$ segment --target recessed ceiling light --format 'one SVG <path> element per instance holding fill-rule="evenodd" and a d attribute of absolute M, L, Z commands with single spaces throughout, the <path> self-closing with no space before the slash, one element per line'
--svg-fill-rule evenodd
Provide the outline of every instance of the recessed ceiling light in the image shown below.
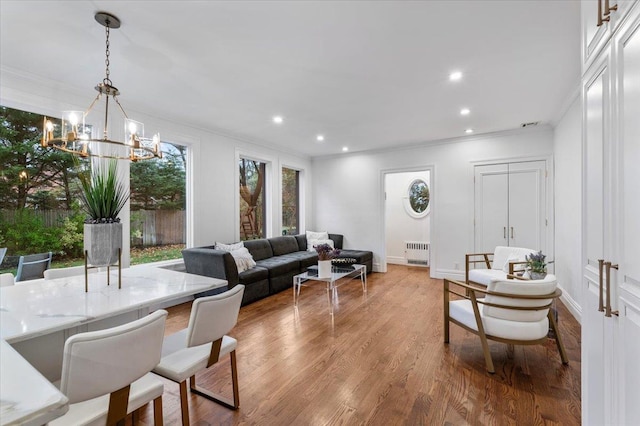
<path fill-rule="evenodd" d="M 274 116 L 272 119 L 274 123 L 278 124 L 282 124 L 283 122 L 283 117 L 281 116 Z"/>
<path fill-rule="evenodd" d="M 474 130 L 470 128 L 468 129 L 467 130 L 466 128 L 465 133 L 470 134 L 474 132 Z"/>
<path fill-rule="evenodd" d="M 450 81 L 457 81 L 461 79 L 462 77 L 462 72 L 458 71 L 454 71 L 456 72 L 452 72 L 449 77 Z"/>
<path fill-rule="evenodd" d="M 463 115 L 468 115 L 470 114 L 470 110 L 468 108 L 464 108 L 460 110 L 460 114 Z"/>
<path fill-rule="evenodd" d="M 344 146 L 342 149 L 343 152 L 346 152 L 350 149 L 346 146 Z"/>
<path fill-rule="evenodd" d="M 322 135 L 317 135 L 316 140 L 319 142 L 323 142 L 324 140 L 324 136 Z"/>

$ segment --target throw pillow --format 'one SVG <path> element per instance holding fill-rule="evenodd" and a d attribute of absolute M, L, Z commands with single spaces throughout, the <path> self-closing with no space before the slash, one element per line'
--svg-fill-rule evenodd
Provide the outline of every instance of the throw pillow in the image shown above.
<path fill-rule="evenodd" d="M 217 242 L 215 244 L 215 249 L 218 250 L 231 251 L 236 250 L 242 248 L 244 248 L 244 244 L 241 240 L 240 242 L 231 244 L 225 244 Z"/>
<path fill-rule="evenodd" d="M 241 273 L 256 266 L 256 262 L 254 261 L 252 256 L 248 249 L 244 247 L 238 249 L 229 251 L 234 258 L 235 261 L 238 268 L 238 273 Z"/>
<path fill-rule="evenodd" d="M 328 232 L 322 232 L 306 231 L 307 247 L 308 252 L 313 250 L 313 245 L 309 243 L 312 241 L 319 240 L 326 240 L 330 237 L 328 237 Z"/>
<path fill-rule="evenodd" d="M 332 249 L 334 248 L 334 244 L 333 240 L 327 239 L 316 239 L 314 240 L 307 240 L 308 242 L 308 249 L 306 250 L 310 251 L 315 252 L 315 247 L 321 244 L 328 244 Z"/>

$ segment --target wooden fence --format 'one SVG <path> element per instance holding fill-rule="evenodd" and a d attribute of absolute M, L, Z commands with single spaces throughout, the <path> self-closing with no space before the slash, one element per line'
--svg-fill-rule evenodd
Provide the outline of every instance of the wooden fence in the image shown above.
<path fill-rule="evenodd" d="M 131 232 L 131 244 L 135 246 L 150 246 L 174 244 L 183 244 L 186 242 L 185 235 L 185 210 L 137 210 L 131 212 L 132 221 Z M 32 210 L 31 212 L 43 222 L 46 227 L 51 227 L 60 226 L 64 219 L 73 215 L 73 212 L 68 210 Z M 16 210 L 2 210 L 0 213 L 3 221 L 10 223 L 15 223 L 17 214 Z"/>

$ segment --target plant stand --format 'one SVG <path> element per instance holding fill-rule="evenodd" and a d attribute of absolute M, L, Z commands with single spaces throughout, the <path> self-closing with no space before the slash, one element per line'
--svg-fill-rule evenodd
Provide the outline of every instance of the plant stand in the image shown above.
<path fill-rule="evenodd" d="M 118 288 L 121 289 L 121 280 L 122 276 L 121 267 L 121 255 L 122 249 L 118 247 L 118 260 L 117 264 L 106 265 L 107 271 L 107 285 L 110 285 L 110 267 L 117 265 L 118 269 Z M 89 266 L 88 261 L 88 252 L 86 249 L 84 252 L 85 282 L 85 292 L 88 292 L 88 270 L 98 268 L 106 266 L 105 265 L 99 266 Z"/>

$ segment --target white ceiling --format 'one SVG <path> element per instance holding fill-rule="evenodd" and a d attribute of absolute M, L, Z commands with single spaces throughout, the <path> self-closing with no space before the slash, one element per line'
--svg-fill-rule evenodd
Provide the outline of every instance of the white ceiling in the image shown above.
<path fill-rule="evenodd" d="M 557 120 L 570 96 L 576 91 L 580 76 L 579 1 L 568 1 L 158 1 L 0 1 L 0 65 L 6 70 L 23 72 L 86 91 L 88 104 L 95 94 L 93 87 L 104 78 L 104 28 L 94 21 L 94 12 L 101 10 L 117 15 L 123 26 L 111 33 L 111 77 L 124 107 L 287 150 L 313 156 L 340 152 L 344 145 L 355 151 L 383 148 L 463 136 L 465 128 L 473 128 L 476 134 L 516 128 L 525 122 Z M 457 69 L 465 74 L 459 83 L 449 82 L 448 74 Z M 284 116 L 285 122 L 278 127 L 270 119 L 277 114 Z M 459 113 L 461 107 L 471 108 L 471 114 L 463 118 Z M 318 133 L 325 135 L 325 143 L 315 142 Z"/>

